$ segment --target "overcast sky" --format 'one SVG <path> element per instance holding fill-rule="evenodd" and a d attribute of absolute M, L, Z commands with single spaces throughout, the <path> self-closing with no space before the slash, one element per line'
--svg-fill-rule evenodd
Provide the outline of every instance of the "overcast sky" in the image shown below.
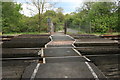
<path fill-rule="evenodd" d="M 56 3 L 56 4 L 53 9 L 55 10 L 56 9 L 59 7 L 62 7 L 64 9 L 63 13 L 65 14 L 70 13 L 75 11 L 77 7 L 80 7 L 83 3 L 84 2 L 88 2 L 92 1 L 90 2 L 96 1 L 98 0 L 46 0 L 47 2 L 52 3 Z M 25 3 L 31 1 L 29 0 L 14 0 L 15 2 L 22 3 L 22 5 L 23 11 L 22 9 L 21 13 L 27 16 L 33 16 L 38 13 L 37 9 L 33 6 L 27 4 Z M 104 1 L 111 1 L 109 0 L 101 0 Z M 28 10 L 31 9 L 35 11 Z M 46 5 L 49 6 L 49 4 Z"/>
<path fill-rule="evenodd" d="M 73 0 L 75 1 L 71 0 L 67 1 L 67 0 L 64 1 L 60 0 L 51 0 L 50 4 L 51 3 L 56 3 L 54 7 L 55 8 L 51 8 L 55 10 L 56 9 L 60 7 L 62 7 L 64 9 L 63 13 L 65 14 L 73 12 L 77 9 L 76 8 L 80 6 L 82 2 L 82 0 Z M 33 15 L 37 14 L 38 11 L 37 10 L 35 7 L 30 5 L 26 4 L 26 1 L 24 0 L 16 0 L 17 2 L 22 3 L 22 8 L 24 9 L 20 12 L 23 14 L 27 16 L 35 16 Z M 29 9 L 33 9 L 34 11 L 29 10 Z M 49 6 L 49 4 L 46 5 Z M 26 0 L 28 1 L 30 0 Z"/>

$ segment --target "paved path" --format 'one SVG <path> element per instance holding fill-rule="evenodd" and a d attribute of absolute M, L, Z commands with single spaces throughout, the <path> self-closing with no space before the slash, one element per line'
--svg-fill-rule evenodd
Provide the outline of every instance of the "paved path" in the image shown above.
<path fill-rule="evenodd" d="M 78 29 L 79 30 L 68 28 L 67 27 L 67 32 L 70 33 L 74 34 L 78 34 L 78 32 L 82 32 Z M 58 32 L 64 32 L 64 30 L 60 31 Z"/>
<path fill-rule="evenodd" d="M 77 30 L 69 28 L 67 28 L 67 32 L 74 34 L 79 34 L 77 33 L 81 31 L 79 29 Z"/>
<path fill-rule="evenodd" d="M 30 78 L 31 80 L 35 80 L 41 78 L 71 78 L 71 79 L 72 80 L 72 78 L 82 78 L 93 80 L 99 80 L 101 78 L 105 78 L 105 77 L 95 65 L 87 58 L 81 55 L 74 47 L 73 42 L 74 44 L 74 39 L 68 35 L 61 34 L 56 33 L 58 34 L 51 35 L 51 42 L 48 43 L 42 51 L 41 57 L 43 57 L 43 63 L 33 63 L 28 67 L 23 75 L 23 78 Z M 65 45 L 67 46 L 64 46 Z"/>

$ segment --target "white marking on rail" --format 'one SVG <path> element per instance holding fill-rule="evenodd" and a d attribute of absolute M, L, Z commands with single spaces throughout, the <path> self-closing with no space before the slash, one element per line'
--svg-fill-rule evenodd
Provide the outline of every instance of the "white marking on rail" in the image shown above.
<path fill-rule="evenodd" d="M 75 49 L 77 47 L 73 44 L 76 42 L 76 38 L 72 45 Z"/>
<path fill-rule="evenodd" d="M 68 76 L 65 76 L 65 78 L 68 78 Z"/>
<path fill-rule="evenodd" d="M 74 40 L 76 40 L 74 38 L 69 35 L 65 35 L 67 36 Z"/>
<path fill-rule="evenodd" d="M 43 57 L 44 56 L 43 47 L 41 50 L 41 56 Z"/>
<path fill-rule="evenodd" d="M 67 36 L 74 40 L 72 45 L 75 49 L 77 47 L 73 45 L 75 44 L 74 43 L 76 42 L 76 39 L 75 39 L 69 35 L 65 35 Z"/>
<path fill-rule="evenodd" d="M 86 62 L 85 63 L 88 67 L 92 74 L 95 79 L 95 80 L 99 80 L 98 76 L 97 75 L 89 64 L 90 63 Z"/>
<path fill-rule="evenodd" d="M 43 49 L 41 49 L 42 51 L 41 50 L 42 54 L 41 52 L 41 57 L 44 57 L 44 55 Z M 43 58 L 43 63 L 45 64 L 46 63 L 45 58 Z"/>
<path fill-rule="evenodd" d="M 41 55 L 43 50 L 43 48 L 40 48 L 42 49 L 38 51 L 38 55 Z"/>
<path fill-rule="evenodd" d="M 53 41 L 52 37 L 54 35 L 52 35 L 50 36 L 49 36 L 51 40 L 51 41 L 46 44 L 45 47 L 46 49 L 47 47 L 47 45 L 51 43 Z"/>
<path fill-rule="evenodd" d="M 74 41 L 72 44 L 72 45 L 75 49 L 77 47 L 73 44 L 76 42 L 76 39 L 75 39 L 69 35 L 65 35 L 73 39 Z"/>
<path fill-rule="evenodd" d="M 40 64 L 39 62 L 33 72 L 32 76 L 31 76 L 30 80 L 34 80 L 38 70 L 40 65 Z"/>
<path fill-rule="evenodd" d="M 72 48 L 73 50 L 81 56 L 83 55 L 79 54 L 81 53 L 76 50 L 77 49 Z"/>
<path fill-rule="evenodd" d="M 46 61 L 45 58 L 43 58 L 43 62 L 45 65 Z"/>
<path fill-rule="evenodd" d="M 53 35 L 50 36 L 51 41 L 53 41 L 52 37 Z"/>
<path fill-rule="evenodd" d="M 74 44 L 71 45 L 75 48 Z"/>
<path fill-rule="evenodd" d="M 90 59 L 85 56 L 82 56 L 88 61 L 92 61 Z"/>
<path fill-rule="evenodd" d="M 114 42 L 118 43 L 117 39 L 116 41 L 115 39 Z"/>

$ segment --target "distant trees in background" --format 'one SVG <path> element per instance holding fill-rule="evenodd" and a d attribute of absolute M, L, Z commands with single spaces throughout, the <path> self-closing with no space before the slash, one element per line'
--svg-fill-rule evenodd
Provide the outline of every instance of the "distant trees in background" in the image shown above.
<path fill-rule="evenodd" d="M 73 28 L 77 27 L 76 26 L 81 28 L 81 30 L 83 29 L 84 31 L 89 32 L 99 32 L 103 33 L 108 32 L 116 32 L 116 31 L 120 32 L 120 26 L 118 25 L 119 21 L 118 22 L 119 17 L 118 19 L 119 16 L 118 15 L 120 14 L 119 10 L 119 6 L 117 2 L 85 2 L 83 6 L 79 8 L 78 8 L 76 13 L 72 13 L 70 16 L 70 14 L 66 15 L 68 24 L 69 27 Z"/>
<path fill-rule="evenodd" d="M 59 7 L 56 11 L 52 10 L 47 10 L 44 12 L 40 12 L 42 9 L 39 11 L 39 13 L 31 17 L 28 17 L 22 14 L 20 14 L 21 9 L 22 11 L 21 4 L 19 4 L 11 2 L 2 2 L 2 31 L 3 33 L 20 32 L 47 32 L 48 27 L 47 23 L 47 19 L 50 18 L 51 18 L 52 22 L 56 25 L 58 31 L 64 27 L 58 24 L 63 24 L 66 22 L 68 27 L 73 28 L 80 28 L 81 31 L 88 32 L 98 32 L 102 33 L 107 32 L 116 32 L 116 31 L 120 32 L 120 28 L 118 24 L 119 23 L 118 18 L 120 13 L 119 12 L 119 7 L 118 3 L 114 2 L 85 2 L 82 7 L 79 7 L 76 11 L 69 14 L 64 15 L 63 12 L 63 8 Z M 44 2 L 43 6 L 44 5 L 43 7 L 45 7 Z M 33 3 L 35 4 L 34 1 Z"/>
<path fill-rule="evenodd" d="M 64 24 L 64 16 L 62 12 L 63 9 L 62 8 L 58 8 L 56 11 L 56 12 L 53 10 L 46 10 L 45 14 L 44 12 L 43 14 L 43 9 L 39 9 L 41 10 L 37 9 L 39 10 L 39 13 L 34 16 L 30 17 L 28 17 L 22 14 L 20 14 L 21 9 L 22 11 L 21 4 L 19 4 L 11 2 L 2 2 L 2 24 L 3 22 L 2 27 L 2 32 L 4 33 L 19 32 L 47 32 L 48 30 L 47 19 L 50 18 L 51 18 L 52 22 L 57 25 L 58 24 Z M 38 6 L 37 2 L 33 2 L 34 6 L 35 4 L 38 9 L 40 6 L 40 5 L 44 7 L 43 5 L 46 3 L 44 1 L 44 4 L 41 4 L 41 2 Z M 57 29 L 60 29 L 61 27 L 62 26 L 57 26 Z"/>

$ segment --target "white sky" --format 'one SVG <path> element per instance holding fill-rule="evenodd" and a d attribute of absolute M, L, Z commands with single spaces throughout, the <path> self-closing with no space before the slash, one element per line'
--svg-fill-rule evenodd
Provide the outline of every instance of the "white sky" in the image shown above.
<path fill-rule="evenodd" d="M 64 9 L 63 13 L 65 14 L 73 12 L 76 10 L 76 7 L 79 7 L 83 0 L 73 0 L 75 1 L 71 0 L 47 0 L 49 1 L 57 3 L 54 7 L 53 10 L 57 9 L 58 7 L 62 7 Z M 23 10 L 21 11 L 20 12 L 25 15 L 30 17 L 38 13 L 37 9 L 33 6 L 26 4 L 26 1 L 31 1 L 29 0 L 24 1 L 26 0 L 18 0 L 16 1 L 22 3 L 22 6 Z M 35 11 L 28 10 L 30 9 L 31 9 Z M 49 4 L 45 5 L 48 6 L 49 6 Z M 28 9 L 28 8 L 29 8 L 29 9 Z"/>
<path fill-rule="evenodd" d="M 57 3 L 53 9 L 55 10 L 56 9 L 59 7 L 62 7 L 64 9 L 63 13 L 65 14 L 73 12 L 77 9 L 76 8 L 81 6 L 83 2 L 94 2 L 94 1 L 107 2 L 105 1 L 109 2 L 112 0 L 45 0 L 49 2 L 53 2 Z M 30 17 L 33 16 L 39 12 L 37 10 L 34 6 L 30 5 L 29 5 L 25 2 L 30 2 L 30 0 L 14 0 L 15 2 L 22 3 L 22 6 L 23 10 L 21 11 L 20 12 L 25 15 Z M 10 1 L 8 0 L 2 0 L 5 1 Z M 45 5 L 48 6 L 49 6 L 49 4 Z M 31 11 L 32 10 L 34 11 Z"/>

